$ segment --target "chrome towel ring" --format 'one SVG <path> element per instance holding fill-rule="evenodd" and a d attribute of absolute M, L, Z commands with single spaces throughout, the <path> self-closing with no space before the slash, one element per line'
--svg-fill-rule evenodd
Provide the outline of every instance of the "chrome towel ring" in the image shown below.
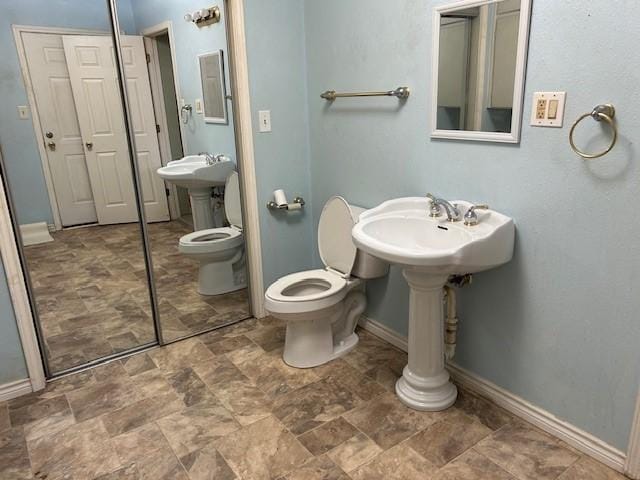
<path fill-rule="evenodd" d="M 617 129 L 614 121 L 615 113 L 615 107 L 611 104 L 599 104 L 590 113 L 586 113 L 581 116 L 575 121 L 570 130 L 569 137 L 570 145 L 573 151 L 585 159 L 593 159 L 601 157 L 605 155 L 611 151 L 615 145 L 617 140 Z M 575 129 L 580 122 L 587 117 L 591 117 L 598 122 L 604 121 L 611 127 L 612 133 L 612 139 L 608 147 L 603 151 L 593 154 L 586 153 L 580 150 L 574 143 L 574 133 Z"/>

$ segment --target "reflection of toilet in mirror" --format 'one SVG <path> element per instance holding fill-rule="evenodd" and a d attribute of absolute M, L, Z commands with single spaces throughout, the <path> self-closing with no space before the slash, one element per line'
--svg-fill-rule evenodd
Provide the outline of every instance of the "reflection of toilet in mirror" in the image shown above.
<path fill-rule="evenodd" d="M 219 295 L 246 288 L 246 268 L 239 183 L 237 172 L 232 172 L 227 178 L 225 186 L 224 205 L 226 216 L 230 226 L 197 231 L 181 237 L 179 243 L 179 251 L 183 254 L 193 258 L 199 262 L 198 292 L 203 295 Z"/>

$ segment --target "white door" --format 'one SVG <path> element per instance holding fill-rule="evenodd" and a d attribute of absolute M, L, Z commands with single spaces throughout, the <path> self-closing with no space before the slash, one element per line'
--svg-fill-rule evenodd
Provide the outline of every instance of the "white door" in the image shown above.
<path fill-rule="evenodd" d="M 63 227 L 96 222 L 97 218 L 79 125 L 61 35 L 22 32 L 22 38 L 30 77 L 39 115 L 40 125 L 45 142 L 48 163 L 62 224 Z"/>
<path fill-rule="evenodd" d="M 99 224 L 124 223 L 138 221 L 124 121 L 117 79 L 112 39 L 107 36 L 64 36 L 63 43 L 84 144 L 89 173 Z M 125 65 L 136 141 L 147 220 L 151 222 L 169 220 L 164 184 L 154 171 L 160 166 L 160 161 L 144 50 L 141 37 L 125 37 L 123 44 L 123 58 Z"/>

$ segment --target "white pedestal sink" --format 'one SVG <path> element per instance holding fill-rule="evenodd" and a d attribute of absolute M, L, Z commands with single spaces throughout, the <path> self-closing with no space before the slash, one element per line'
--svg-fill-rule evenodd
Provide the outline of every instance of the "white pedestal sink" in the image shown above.
<path fill-rule="evenodd" d="M 352 233 L 353 239 L 358 248 L 372 255 L 402 267 L 404 276 L 410 286 L 410 297 L 408 347 L 408 363 L 396 385 L 396 393 L 404 404 L 417 410 L 440 411 L 454 404 L 457 394 L 456 388 L 450 381 L 445 367 L 444 350 L 443 289 L 450 275 L 480 272 L 507 263 L 512 258 L 514 242 L 514 225 L 512 219 L 492 210 L 478 211 L 479 223 L 474 226 L 466 226 L 461 222 L 448 222 L 445 215 L 435 218 L 429 217 L 430 199 L 413 197 L 388 201 L 362 214 Z M 460 200 L 456 203 L 464 213 L 472 204 Z"/>
<path fill-rule="evenodd" d="M 187 188 L 190 196 L 194 227 L 194 231 L 209 229 L 214 227 L 213 211 L 211 203 L 212 188 L 216 186 L 224 186 L 228 175 L 235 170 L 235 164 L 227 157 L 211 164 L 207 163 L 207 158 L 203 155 L 192 155 L 179 160 L 169 162 L 166 166 L 157 170 L 158 175 L 166 181 L 181 187 Z"/>

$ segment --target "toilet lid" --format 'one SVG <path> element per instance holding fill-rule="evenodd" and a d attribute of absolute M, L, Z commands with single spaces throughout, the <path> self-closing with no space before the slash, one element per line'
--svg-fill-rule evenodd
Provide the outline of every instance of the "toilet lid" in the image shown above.
<path fill-rule="evenodd" d="M 234 171 L 227 178 L 225 185 L 224 205 L 225 209 L 225 213 L 230 225 L 242 228 L 242 217 L 240 193 L 239 184 L 238 173 Z"/>
<path fill-rule="evenodd" d="M 349 276 L 353 267 L 356 256 L 357 250 L 352 240 L 351 231 L 356 222 L 353 216 L 349 205 L 345 199 L 339 196 L 334 196 L 327 201 L 320 216 L 318 231 L 318 245 L 320 257 L 326 266 L 343 274 Z"/>

